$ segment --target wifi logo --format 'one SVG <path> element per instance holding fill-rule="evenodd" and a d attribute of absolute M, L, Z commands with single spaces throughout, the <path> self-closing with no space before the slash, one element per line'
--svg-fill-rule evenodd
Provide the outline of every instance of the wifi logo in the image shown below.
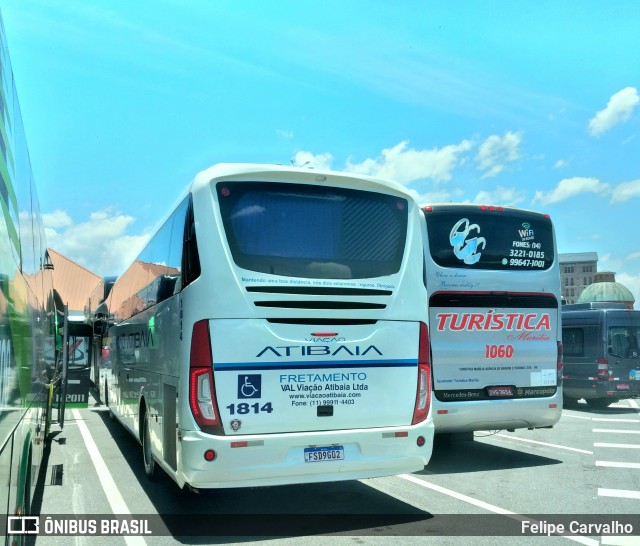
<path fill-rule="evenodd" d="M 529 237 L 533 237 L 534 235 L 534 230 L 533 230 L 528 222 L 524 222 L 522 225 L 522 229 L 517 230 L 519 234 L 522 238 Z"/>

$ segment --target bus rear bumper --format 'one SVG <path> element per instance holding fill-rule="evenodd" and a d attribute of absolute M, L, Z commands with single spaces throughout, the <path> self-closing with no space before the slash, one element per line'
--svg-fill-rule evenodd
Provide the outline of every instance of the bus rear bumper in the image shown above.
<path fill-rule="evenodd" d="M 196 489 L 266 486 L 360 479 L 421 471 L 431 458 L 433 443 L 434 425 L 430 420 L 417 426 L 353 431 L 331 431 L 295 434 L 297 442 L 292 446 L 292 434 L 278 434 L 242 436 L 214 436 L 195 431 L 182 431 L 180 467 L 182 478 L 177 480 L 180 486 L 188 485 Z M 305 462 L 305 447 L 343 447 L 343 459 L 317 462 Z M 216 454 L 215 460 L 207 461 L 204 456 L 207 450 L 214 450 Z M 420 436 L 425 439 L 424 446 L 417 445 Z"/>
<path fill-rule="evenodd" d="M 540 428 L 554 426 L 562 415 L 562 388 L 554 396 L 535 399 L 507 399 L 482 401 L 446 402 L 436 402 L 433 407 L 433 415 L 436 433 L 443 433 L 496 430 L 508 430 L 522 428 Z"/>
<path fill-rule="evenodd" d="M 616 380 L 612 381 L 572 379 L 565 379 L 564 394 L 566 398 L 578 400 L 582 398 L 586 400 L 599 398 L 628 399 L 640 396 L 640 381 L 636 380 Z"/>

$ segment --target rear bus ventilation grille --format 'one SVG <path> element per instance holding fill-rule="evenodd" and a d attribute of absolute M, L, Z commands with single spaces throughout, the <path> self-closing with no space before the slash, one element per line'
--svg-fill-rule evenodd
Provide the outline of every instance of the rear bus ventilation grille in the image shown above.
<path fill-rule="evenodd" d="M 430 307 L 471 307 L 512 308 L 557 308 L 558 304 L 557 299 L 551 294 L 530 294 L 508 293 L 458 293 L 440 292 L 432 295 L 429 301 Z"/>
<path fill-rule="evenodd" d="M 294 318 L 269 318 L 266 322 L 277 324 L 311 325 L 323 325 L 340 326 L 344 325 L 348 326 L 359 325 L 373 325 L 377 323 L 377 320 L 359 319 L 321 318 L 306 319 Z"/>
<path fill-rule="evenodd" d="M 312 300 L 310 301 L 256 301 L 254 305 L 261 307 L 295 309 L 308 309 L 353 310 L 360 309 L 364 310 L 379 309 L 386 309 L 386 304 L 371 303 L 354 301 L 340 301 Z"/>
<path fill-rule="evenodd" d="M 290 286 L 251 286 L 246 288 L 247 292 L 262 293 L 285 294 L 310 295 L 335 296 L 391 296 L 393 291 L 378 289 L 350 288 L 328 287 L 312 287 Z"/>

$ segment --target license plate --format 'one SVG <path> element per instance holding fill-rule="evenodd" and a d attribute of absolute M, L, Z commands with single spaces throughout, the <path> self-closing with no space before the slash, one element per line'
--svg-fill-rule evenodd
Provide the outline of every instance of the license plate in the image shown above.
<path fill-rule="evenodd" d="M 617 383 L 616 386 L 617 390 L 630 390 L 630 385 L 625 383 Z"/>
<path fill-rule="evenodd" d="M 344 450 L 343 446 L 333 446 L 329 447 L 321 447 L 305 448 L 304 451 L 305 462 L 320 462 L 329 461 L 344 460 Z"/>
<path fill-rule="evenodd" d="M 489 397 L 513 397 L 514 395 L 513 388 L 510 386 L 495 386 L 491 387 L 487 387 L 487 392 Z"/>

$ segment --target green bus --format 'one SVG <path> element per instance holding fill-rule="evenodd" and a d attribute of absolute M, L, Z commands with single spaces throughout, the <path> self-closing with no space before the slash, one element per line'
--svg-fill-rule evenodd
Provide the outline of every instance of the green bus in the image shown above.
<path fill-rule="evenodd" d="M 45 451 L 46 439 L 51 419 L 52 380 L 59 352 L 56 342 L 55 324 L 56 320 L 52 274 L 20 110 L 7 46 L 5 30 L 0 16 L 0 321 L 0 500 L 6 513 L 0 520 L 0 530 L 7 544 L 21 544 L 24 536 L 13 534 L 15 525 L 21 523 L 19 517 L 30 514 L 32 496 Z"/>

